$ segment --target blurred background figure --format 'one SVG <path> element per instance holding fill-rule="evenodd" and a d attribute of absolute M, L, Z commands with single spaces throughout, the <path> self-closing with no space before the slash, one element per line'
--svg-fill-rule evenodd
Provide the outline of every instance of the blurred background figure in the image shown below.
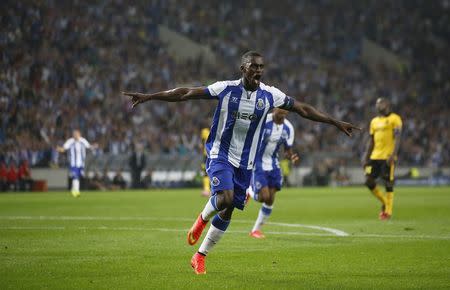
<path fill-rule="evenodd" d="M 202 182 L 203 188 L 202 195 L 209 198 L 211 189 L 210 183 L 210 180 L 206 172 L 206 165 L 207 155 L 205 147 L 206 142 L 208 137 L 210 133 L 210 131 L 209 127 L 205 127 L 201 129 L 201 141 L 200 148 L 202 152 L 202 161 L 201 168 Z"/>
<path fill-rule="evenodd" d="M 142 188 L 141 182 L 141 178 L 142 172 L 146 167 L 146 157 L 144 151 L 144 147 L 142 143 L 136 143 L 134 147 L 136 147 L 135 148 L 131 154 L 129 160 L 129 165 L 131 173 L 131 186 L 133 189 Z"/>
<path fill-rule="evenodd" d="M 112 183 L 115 189 L 126 189 L 126 182 L 122 174 L 122 170 L 117 170 L 113 178 Z"/>
<path fill-rule="evenodd" d="M 20 165 L 18 172 L 18 178 L 19 186 L 21 191 L 31 191 L 33 186 L 33 180 L 31 176 L 31 171 L 27 160 L 23 160 Z"/>
<path fill-rule="evenodd" d="M 19 188 L 19 181 L 18 170 L 16 166 L 15 162 L 11 161 L 7 172 L 7 185 L 6 187 L 7 191 L 12 190 L 17 191 Z"/>
<path fill-rule="evenodd" d="M 63 146 L 57 146 L 57 151 L 61 153 L 68 152 L 68 157 L 70 161 L 69 174 L 72 180 L 71 192 L 74 197 L 80 196 L 80 179 L 84 176 L 84 172 L 86 156 L 86 149 L 92 149 L 98 146 L 95 144 L 91 145 L 86 139 L 81 136 L 80 130 L 76 129 L 73 132 L 73 137 L 68 139 Z"/>
<path fill-rule="evenodd" d="M 152 182 L 152 170 L 147 170 L 143 173 L 143 177 L 141 183 L 143 188 L 148 189 L 153 187 Z"/>
<path fill-rule="evenodd" d="M 6 164 L 4 162 L 0 162 L 0 191 L 2 191 L 2 192 L 7 190 L 7 177 L 8 177 Z"/>

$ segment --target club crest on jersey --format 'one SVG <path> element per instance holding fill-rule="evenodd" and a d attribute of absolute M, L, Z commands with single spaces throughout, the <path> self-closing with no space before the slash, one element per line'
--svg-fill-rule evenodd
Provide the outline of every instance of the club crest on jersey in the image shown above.
<path fill-rule="evenodd" d="M 238 98 L 236 96 L 232 96 L 231 98 L 231 102 L 234 103 L 238 103 Z"/>
<path fill-rule="evenodd" d="M 264 109 L 265 105 L 264 101 L 262 99 L 258 99 L 257 104 L 256 102 L 256 107 L 259 111 L 260 110 Z"/>
<path fill-rule="evenodd" d="M 211 182 L 213 186 L 218 186 L 220 184 L 220 180 L 216 177 L 215 176 L 213 177 Z"/>
<path fill-rule="evenodd" d="M 255 185 L 257 187 L 255 188 L 259 190 L 260 188 L 261 190 L 262 184 L 261 183 L 257 181 Z"/>

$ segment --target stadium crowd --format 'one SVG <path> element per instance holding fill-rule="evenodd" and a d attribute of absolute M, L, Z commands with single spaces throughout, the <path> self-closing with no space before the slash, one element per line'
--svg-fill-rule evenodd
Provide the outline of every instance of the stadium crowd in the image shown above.
<path fill-rule="evenodd" d="M 369 120 L 375 115 L 374 102 L 379 95 L 392 99 L 395 111 L 405 120 L 400 156 L 401 164 L 449 166 L 450 162 L 450 130 L 448 114 L 450 109 L 449 48 L 449 0 L 435 1 L 438 9 L 421 9 L 429 4 L 422 1 L 364 1 L 353 3 L 352 9 L 343 9 L 344 3 L 333 1 L 288 1 L 283 5 L 270 1 L 186 1 L 180 10 L 176 1 L 154 1 L 131 4 L 124 1 L 48 1 L 6 1 L 0 20 L 0 163 L 5 164 L 27 160 L 31 166 L 47 166 L 62 162 L 54 146 L 60 145 L 69 137 L 73 128 L 79 127 L 88 140 L 100 144 L 93 154 L 128 154 L 135 143 L 144 143 L 146 151 L 155 154 L 185 155 L 199 150 L 200 129 L 209 123 L 215 102 L 189 102 L 181 105 L 157 103 L 140 107 L 132 114 L 129 100 L 120 95 L 121 90 L 156 91 L 182 85 L 205 85 L 220 79 L 239 78 L 238 63 L 240 54 L 249 49 L 260 50 L 266 56 L 267 70 L 265 80 L 300 100 L 310 103 L 334 115 L 367 128 Z M 364 150 L 367 131 L 349 140 L 333 128 L 294 118 L 297 151 L 306 154 L 313 151 L 353 152 L 356 163 Z M 178 64 L 167 50 L 158 33 L 159 24 L 165 25 L 203 44 L 209 45 L 219 58 L 216 66 L 205 65 L 200 59 Z M 361 61 L 361 42 L 366 37 L 408 60 L 409 65 L 395 70 L 380 66 L 370 71 Z"/>

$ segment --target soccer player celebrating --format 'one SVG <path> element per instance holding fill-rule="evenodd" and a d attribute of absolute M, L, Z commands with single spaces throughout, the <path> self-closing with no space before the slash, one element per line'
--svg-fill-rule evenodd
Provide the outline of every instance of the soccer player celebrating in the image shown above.
<path fill-rule="evenodd" d="M 265 237 L 260 228 L 267 220 L 272 212 L 275 197 L 275 193 L 281 189 L 282 181 L 282 176 L 278 159 L 278 152 L 283 144 L 285 151 L 288 158 L 295 164 L 299 161 L 299 156 L 292 151 L 292 147 L 294 139 L 294 130 L 292 125 L 286 118 L 288 111 L 277 108 L 273 110 L 273 114 L 268 114 L 263 133 L 261 144 L 256 155 L 252 178 L 251 186 L 247 190 L 250 196 L 255 200 L 263 203 L 256 221 L 252 230 L 250 236 L 261 239 Z"/>
<path fill-rule="evenodd" d="M 84 170 L 86 153 L 86 149 L 93 149 L 97 147 L 95 144 L 91 145 L 86 139 L 82 137 L 80 131 L 77 129 L 73 131 L 73 137 L 68 139 L 63 146 L 57 146 L 57 151 L 61 153 L 67 151 L 69 152 L 68 156 L 70 161 L 69 173 L 72 180 L 71 192 L 74 197 L 80 197 L 80 179 L 84 174 Z"/>
<path fill-rule="evenodd" d="M 249 51 L 242 56 L 240 68 L 242 75 L 241 79 L 229 81 L 219 81 L 207 87 L 197 87 L 191 88 L 185 87 L 149 94 L 124 92 L 124 95 L 130 96 L 134 107 L 141 103 L 153 100 L 159 100 L 171 102 L 179 102 L 196 99 L 209 99 L 218 101 L 206 147 L 208 158 L 206 168 L 211 181 L 212 195 L 188 233 L 188 244 L 193 245 L 200 239 L 201 235 L 209 220 L 213 219 L 211 225 L 199 249 L 190 260 L 196 274 L 206 274 L 205 257 L 221 238 L 229 225 L 234 208 L 243 209 L 246 195 L 246 190 L 250 184 L 251 174 L 267 115 L 270 110 L 277 107 L 298 113 L 302 117 L 315 121 L 332 124 L 351 137 L 352 129 L 360 129 L 349 123 L 339 121 L 317 110 L 312 106 L 295 100 L 274 87 L 266 85 L 261 82 L 264 70 L 264 58 L 259 52 Z"/>
<path fill-rule="evenodd" d="M 393 188 L 394 184 L 394 169 L 400 142 L 400 138 L 402 126 L 402 121 L 399 115 L 391 112 L 391 106 L 389 101 L 384 98 L 378 98 L 376 102 L 376 108 L 378 112 L 378 116 L 372 119 L 370 123 L 370 139 L 368 143 L 366 152 L 363 158 L 363 165 L 365 170 L 366 178 L 365 184 L 382 203 L 382 209 L 379 215 L 380 220 L 388 220 L 392 216 L 394 192 Z M 376 183 L 376 179 L 381 176 L 385 182 L 386 195 L 379 189 Z"/>

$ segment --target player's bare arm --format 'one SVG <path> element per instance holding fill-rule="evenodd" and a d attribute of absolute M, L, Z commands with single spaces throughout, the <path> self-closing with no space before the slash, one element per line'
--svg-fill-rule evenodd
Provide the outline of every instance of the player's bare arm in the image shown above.
<path fill-rule="evenodd" d="M 372 153 L 374 146 L 374 140 L 373 135 L 368 136 L 370 137 L 367 143 L 366 147 L 366 151 L 364 155 L 363 154 L 362 162 L 363 167 L 367 166 L 369 162 L 370 156 Z"/>
<path fill-rule="evenodd" d="M 59 146 L 57 146 L 56 149 L 59 153 L 64 153 L 66 151 L 63 147 Z"/>
<path fill-rule="evenodd" d="M 388 157 L 387 162 L 390 165 L 392 165 L 396 160 L 397 159 L 400 142 L 401 136 L 401 130 L 400 128 L 396 128 L 395 130 L 394 128 L 394 135 L 395 137 L 394 142 L 395 142 L 393 154 Z"/>
<path fill-rule="evenodd" d="M 181 87 L 170 90 L 149 94 L 133 92 L 122 92 L 122 94 L 131 97 L 132 103 L 133 108 L 142 103 L 152 100 L 157 100 L 169 102 L 180 102 L 189 100 L 200 99 L 210 99 L 206 87 L 197 87 L 191 88 L 185 87 Z"/>
<path fill-rule="evenodd" d="M 312 106 L 308 104 L 294 100 L 293 104 L 290 110 L 297 113 L 304 118 L 309 119 L 313 121 L 331 124 L 333 125 L 343 132 L 348 136 L 352 136 L 353 129 L 360 130 L 362 129 L 350 123 L 348 123 L 343 121 L 337 120 L 326 114 L 318 110 Z"/>

